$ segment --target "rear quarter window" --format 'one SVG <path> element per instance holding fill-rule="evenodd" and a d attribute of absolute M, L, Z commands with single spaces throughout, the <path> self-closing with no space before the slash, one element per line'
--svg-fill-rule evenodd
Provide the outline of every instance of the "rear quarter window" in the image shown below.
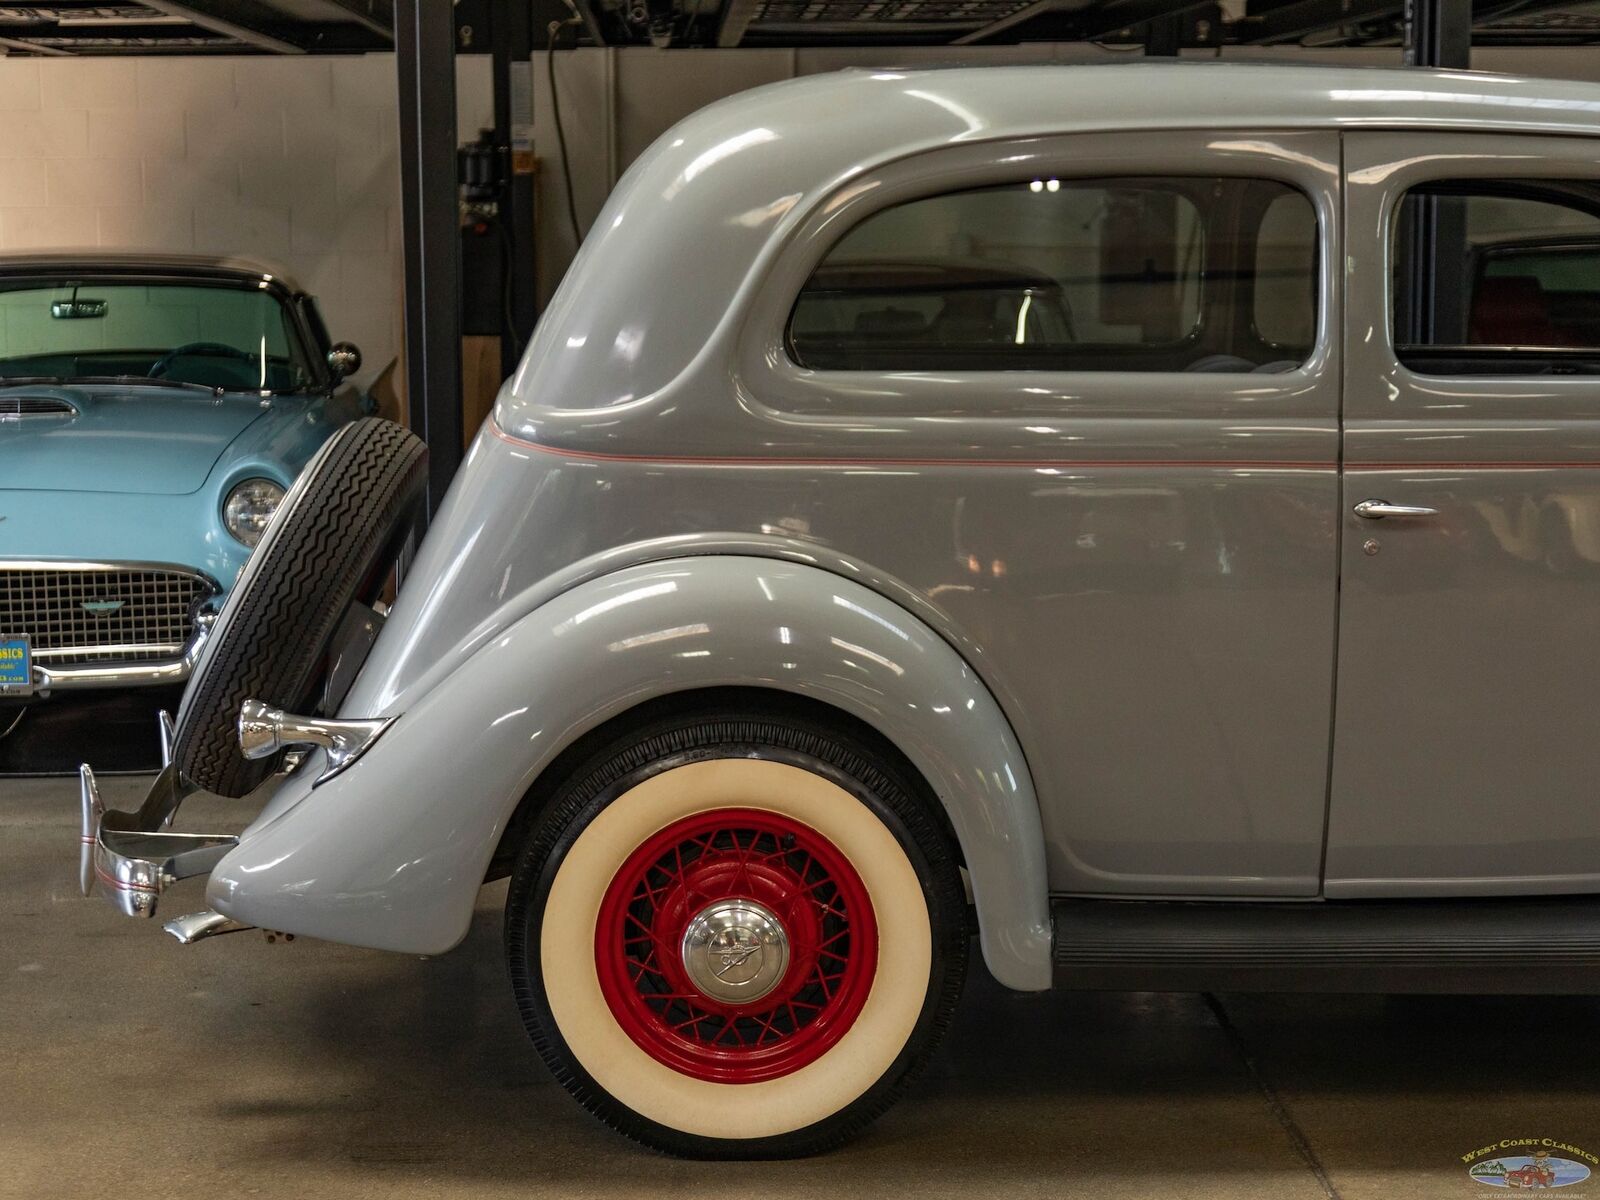
<path fill-rule="evenodd" d="M 1293 368 L 1308 355 L 1316 320 L 1317 224 L 1311 200 L 1285 183 L 1240 178 L 1134 177 L 1086 180 L 1044 178 L 935 196 L 896 205 L 870 216 L 836 244 L 800 291 L 786 329 L 790 354 L 798 364 L 818 370 L 959 370 L 1244 371 Z"/>

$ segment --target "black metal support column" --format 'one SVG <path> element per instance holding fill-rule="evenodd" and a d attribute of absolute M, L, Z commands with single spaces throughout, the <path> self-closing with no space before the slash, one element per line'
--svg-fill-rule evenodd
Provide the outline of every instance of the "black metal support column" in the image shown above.
<path fill-rule="evenodd" d="M 1184 24 L 1184 14 L 1180 12 L 1155 18 L 1148 25 L 1143 54 L 1152 57 L 1176 58 L 1181 48 Z"/>
<path fill-rule="evenodd" d="M 1461 341 L 1461 272 L 1466 250 L 1466 232 L 1461 208 L 1436 197 L 1421 197 L 1409 204 L 1409 219 L 1406 225 L 1408 304 L 1399 315 L 1401 340 L 1414 345 Z M 1404 0 L 1403 61 L 1406 66 L 1470 69 L 1472 0 Z"/>
<path fill-rule="evenodd" d="M 1403 63 L 1408 66 L 1435 67 L 1469 69 L 1472 20 L 1472 0 L 1405 0 L 1404 16 Z"/>
<path fill-rule="evenodd" d="M 534 237 L 535 170 L 533 144 L 532 6 L 525 0 L 503 0 L 492 6 L 492 64 L 496 145 L 507 146 L 510 175 L 501 204 L 500 221 L 510 240 L 506 264 L 508 300 L 501 340 L 502 374 L 510 376 L 515 370 L 537 318 Z"/>
<path fill-rule="evenodd" d="M 434 515 L 462 458 L 459 216 L 456 155 L 455 33 L 452 6 L 435 0 L 403 0 L 395 5 L 405 269 L 404 317 L 407 389 L 411 426 L 430 447 L 429 516 Z"/>

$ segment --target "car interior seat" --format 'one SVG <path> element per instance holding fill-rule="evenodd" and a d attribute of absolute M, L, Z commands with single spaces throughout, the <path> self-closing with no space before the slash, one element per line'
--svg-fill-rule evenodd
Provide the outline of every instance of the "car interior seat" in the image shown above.
<path fill-rule="evenodd" d="M 1475 345 L 1531 347 L 1568 347 L 1575 343 L 1552 319 L 1548 298 L 1538 280 L 1531 276 L 1486 277 L 1480 281 L 1473 299 L 1468 326 L 1468 343 Z"/>

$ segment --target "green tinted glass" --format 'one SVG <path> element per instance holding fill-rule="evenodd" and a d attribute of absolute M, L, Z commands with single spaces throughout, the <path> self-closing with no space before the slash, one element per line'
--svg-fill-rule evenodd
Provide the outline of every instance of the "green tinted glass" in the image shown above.
<path fill-rule="evenodd" d="M 42 285 L 34 282 L 0 291 L 0 377 L 43 376 L 67 378 L 143 375 L 234 390 L 293 390 L 313 381 L 290 311 L 276 295 L 266 290 L 184 284 L 105 282 L 82 280 Z"/>

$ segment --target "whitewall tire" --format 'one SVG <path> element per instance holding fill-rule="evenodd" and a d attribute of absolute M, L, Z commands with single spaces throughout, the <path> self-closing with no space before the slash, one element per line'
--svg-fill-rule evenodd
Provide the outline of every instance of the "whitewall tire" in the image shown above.
<path fill-rule="evenodd" d="M 672 1152 L 708 1157 L 755 1157 L 809 1153 L 847 1138 L 884 1109 L 930 1052 L 949 1019 L 965 970 L 965 905 L 950 837 L 914 775 L 892 751 L 845 725 L 779 705 L 758 706 L 671 716 L 593 740 L 580 762 L 571 761 L 526 829 L 507 901 L 507 952 L 514 988 L 531 1037 L 558 1078 L 592 1113 L 640 1141 Z"/>

